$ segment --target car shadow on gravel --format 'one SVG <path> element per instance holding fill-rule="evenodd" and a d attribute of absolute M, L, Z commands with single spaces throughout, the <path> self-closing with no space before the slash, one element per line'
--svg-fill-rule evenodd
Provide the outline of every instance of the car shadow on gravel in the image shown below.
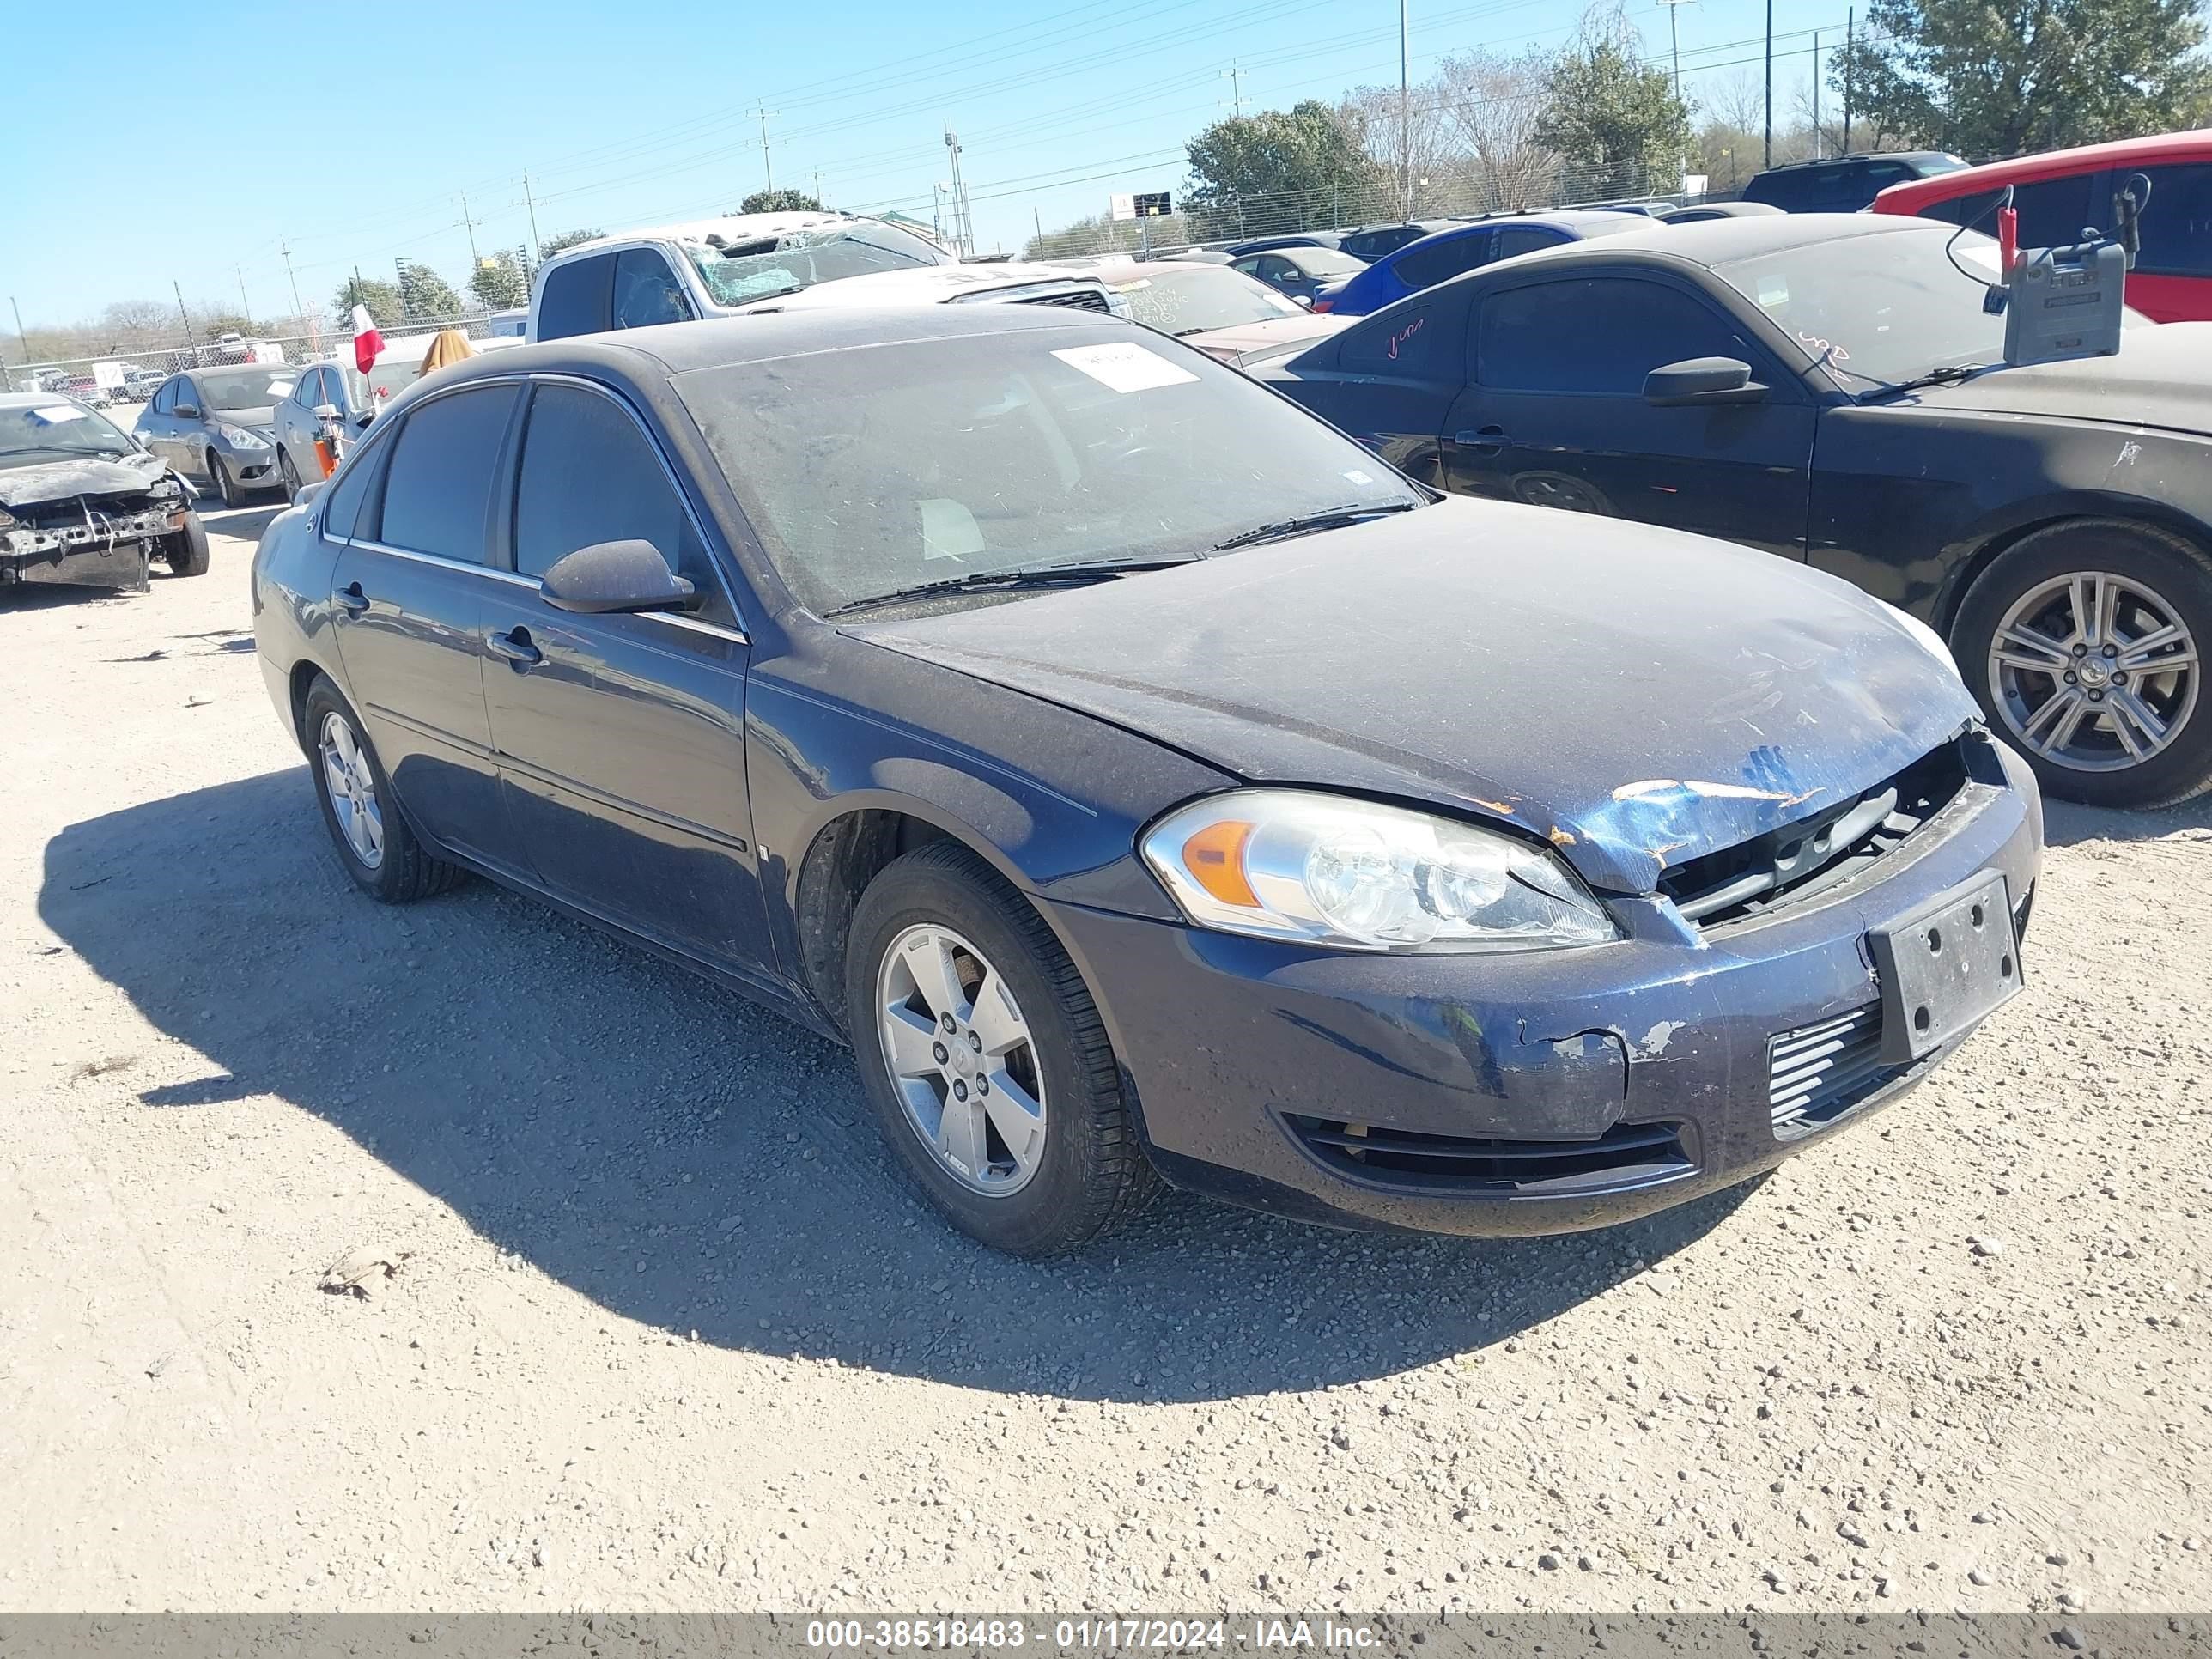
<path fill-rule="evenodd" d="M 1036 1265 L 1000 1256 L 949 1231 L 908 1194 L 874 1130 L 846 1052 L 698 978 L 483 882 L 406 909 L 380 907 L 356 893 L 331 853 L 304 770 L 293 769 L 161 799 L 70 826 L 47 843 L 39 911 L 46 926 L 161 1030 L 207 1057 L 207 1075 L 143 1092 L 148 1107 L 206 1113 L 210 1137 L 235 1102 L 272 1094 L 328 1121 L 459 1213 L 489 1242 L 620 1316 L 707 1342 L 1003 1390 L 1101 1400 L 1198 1400 L 1357 1382 L 1498 1343 L 1595 1296 L 1711 1230 L 1741 1201 L 1741 1188 L 1608 1232 L 1531 1242 L 1413 1238 L 1330 1232 L 1169 1194 L 1129 1228 L 1080 1256 Z M 372 1241 L 331 1233 L 329 1257 Z"/>
<path fill-rule="evenodd" d="M 2173 807 L 2150 811 L 2094 807 L 2066 801 L 2045 799 L 2045 836 L 2048 845 L 2069 846 L 2093 841 L 2142 842 L 2212 830 L 2212 793 Z"/>

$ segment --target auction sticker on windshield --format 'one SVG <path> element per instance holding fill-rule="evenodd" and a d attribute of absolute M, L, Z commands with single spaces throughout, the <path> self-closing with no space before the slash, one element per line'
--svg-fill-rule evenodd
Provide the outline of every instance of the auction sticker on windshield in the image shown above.
<path fill-rule="evenodd" d="M 70 405 L 40 406 L 30 411 L 33 418 L 42 424 L 52 425 L 86 417 L 87 411 Z"/>
<path fill-rule="evenodd" d="M 1121 342 L 1106 344 L 1054 350 L 1052 356 L 1117 392 L 1127 393 L 1176 384 L 1195 382 L 1199 377 L 1136 343 Z"/>

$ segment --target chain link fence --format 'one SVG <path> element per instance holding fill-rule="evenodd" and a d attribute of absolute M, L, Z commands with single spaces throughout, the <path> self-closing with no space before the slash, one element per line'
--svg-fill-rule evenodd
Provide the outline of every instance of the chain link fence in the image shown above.
<path fill-rule="evenodd" d="M 173 335 L 150 334 L 100 355 L 5 365 L 3 386 L 8 391 L 64 392 L 99 407 L 144 403 L 169 375 L 188 369 L 254 362 L 300 366 L 335 358 L 351 362 L 351 337 L 333 327 L 282 335 L 226 333 L 213 338 L 186 335 L 180 326 Z M 410 318 L 380 329 L 386 349 L 402 356 L 415 340 L 427 351 L 432 337 L 443 328 L 457 329 L 475 343 L 520 333 L 519 326 L 491 312 L 480 311 L 448 318 Z"/>

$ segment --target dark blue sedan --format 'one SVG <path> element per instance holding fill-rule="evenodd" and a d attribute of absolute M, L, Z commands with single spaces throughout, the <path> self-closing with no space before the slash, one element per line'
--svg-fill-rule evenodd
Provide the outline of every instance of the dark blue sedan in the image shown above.
<path fill-rule="evenodd" d="M 1083 312 L 1012 306 L 771 314 L 568 339 L 472 360 L 409 389 L 321 489 L 268 529 L 252 574 L 258 647 L 277 714 L 301 744 L 338 860 L 360 890 L 386 902 L 427 898 L 470 871 L 540 896 L 851 1044 L 879 1124 L 919 1188 L 974 1237 L 1025 1254 L 1072 1249 L 1138 1209 L 1161 1180 L 1319 1222 L 1480 1234 L 1563 1231 L 1627 1218 L 1741 1180 L 1911 1088 L 2020 984 L 2019 935 L 2039 864 L 2039 796 L 1923 629 L 1863 592 L 1765 556 L 1650 527 L 1441 497 L 1238 373 L 1149 330 Z"/>
<path fill-rule="evenodd" d="M 1322 288 L 1311 299 L 1315 311 L 1352 316 L 1365 315 L 1398 300 L 1477 268 L 1540 249 L 1649 228 L 1650 220 L 1640 215 L 1615 211 L 1571 210 L 1505 216 L 1450 226 L 1414 240 L 1338 283 Z"/>

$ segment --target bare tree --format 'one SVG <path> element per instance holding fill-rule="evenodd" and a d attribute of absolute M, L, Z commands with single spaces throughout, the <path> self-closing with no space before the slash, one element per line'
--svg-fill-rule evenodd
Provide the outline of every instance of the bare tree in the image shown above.
<path fill-rule="evenodd" d="M 1486 207 L 1505 208 L 1542 204 L 1549 200 L 1559 173 L 1559 159 L 1534 142 L 1534 132 L 1543 112 L 1547 62 L 1539 52 L 1512 57 L 1490 51 L 1479 50 L 1443 60 L 1435 83 L 1441 111 L 1468 160 L 1472 184 Z"/>
<path fill-rule="evenodd" d="M 1362 85 L 1346 93 L 1340 106 L 1339 117 L 1376 169 L 1391 180 L 1393 211 L 1419 216 L 1451 199 L 1462 161 L 1452 123 L 1439 103 L 1439 88 L 1433 82 L 1415 88 L 1402 102 L 1399 88 Z"/>

